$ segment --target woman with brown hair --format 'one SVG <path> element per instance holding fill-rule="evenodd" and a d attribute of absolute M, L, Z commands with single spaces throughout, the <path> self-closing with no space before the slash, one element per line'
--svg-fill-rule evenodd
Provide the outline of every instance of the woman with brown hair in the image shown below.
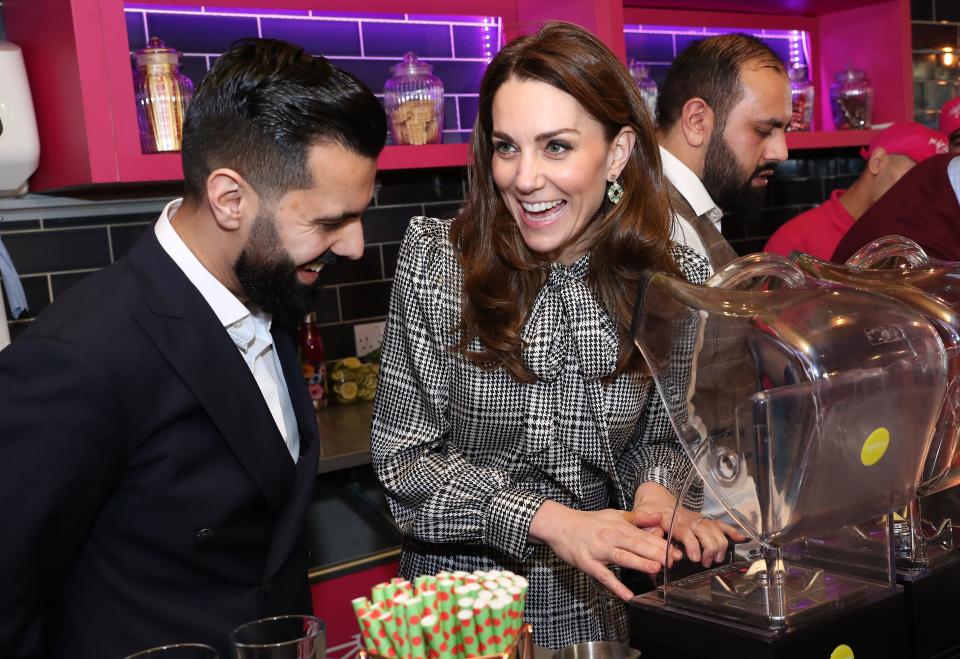
<path fill-rule="evenodd" d="M 466 202 L 455 221 L 414 217 L 401 247 L 393 288 L 372 430 L 372 458 L 398 525 L 405 536 L 400 572 L 407 577 L 447 570 L 511 569 L 530 581 L 525 618 L 534 625 L 535 643 L 555 648 L 589 640 L 626 638 L 624 605 L 603 596 L 594 579 L 625 600 L 632 596 L 608 565 L 654 573 L 682 554 L 666 545 L 663 534 L 689 466 L 641 358 L 628 339 L 638 279 L 646 268 L 676 272 L 700 284 L 708 271 L 706 262 L 690 249 L 669 242 L 669 210 L 652 123 L 635 83 L 615 56 L 594 36 L 573 24 L 549 23 L 536 34 L 511 41 L 491 62 L 482 81 Z M 727 544 L 722 528 L 687 510 L 675 532 L 690 559 L 709 565 L 722 556 Z"/>

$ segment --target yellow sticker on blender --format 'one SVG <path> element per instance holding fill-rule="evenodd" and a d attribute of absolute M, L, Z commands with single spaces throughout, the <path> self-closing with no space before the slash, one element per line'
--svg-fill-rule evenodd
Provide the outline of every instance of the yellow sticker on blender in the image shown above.
<path fill-rule="evenodd" d="M 854 659 L 854 655 L 853 651 L 851 647 L 845 644 L 841 644 L 834 649 L 830 656 L 830 659 Z"/>
<path fill-rule="evenodd" d="M 862 464 L 869 467 L 877 463 L 884 455 L 888 447 L 890 439 L 890 433 L 885 427 L 879 427 L 870 433 L 861 448 L 860 457 Z"/>

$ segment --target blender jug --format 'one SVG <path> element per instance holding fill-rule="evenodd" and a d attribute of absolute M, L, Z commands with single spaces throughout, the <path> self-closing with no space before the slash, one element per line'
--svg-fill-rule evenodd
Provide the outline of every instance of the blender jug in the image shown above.
<path fill-rule="evenodd" d="M 697 286 L 664 274 L 648 274 L 641 284 L 635 312 L 634 341 L 646 360 L 684 450 L 693 465 L 685 490 L 698 480 L 723 507 L 727 516 L 760 544 L 747 559 L 677 580 L 667 570 L 662 591 L 667 606 L 697 611 L 769 629 L 781 629 L 891 587 L 893 583 L 885 513 L 904 507 L 915 495 L 946 386 L 946 353 L 938 332 L 913 309 L 890 297 L 815 281 L 787 261 L 744 258 L 717 273 L 712 286 Z M 854 562 L 842 530 L 855 524 L 880 540 Z M 778 285 L 743 291 L 734 287 L 761 278 Z"/>

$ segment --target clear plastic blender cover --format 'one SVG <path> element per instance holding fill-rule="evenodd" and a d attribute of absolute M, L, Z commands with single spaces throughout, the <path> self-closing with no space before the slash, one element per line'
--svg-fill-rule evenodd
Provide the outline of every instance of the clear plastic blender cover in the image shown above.
<path fill-rule="evenodd" d="M 844 264 L 829 263 L 806 254 L 795 254 L 792 259 L 795 265 L 806 274 L 817 279 L 884 294 L 908 304 L 923 315 L 938 331 L 947 349 L 948 361 L 948 389 L 938 419 L 934 438 L 923 472 L 919 494 L 924 495 L 960 485 L 960 263 L 930 259 L 922 248 L 914 242 L 901 236 L 888 236 L 874 241 L 861 249 Z"/>
<path fill-rule="evenodd" d="M 945 351 L 935 329 L 915 311 L 893 299 L 867 292 L 824 285 L 806 289 L 748 290 L 696 286 L 662 273 L 649 275 L 642 283 L 635 312 L 634 341 L 645 357 L 683 447 L 706 486 L 748 534 L 768 546 L 777 546 L 860 522 L 905 505 L 914 497 L 945 387 Z M 779 278 L 804 281 L 801 272 L 779 272 Z"/>

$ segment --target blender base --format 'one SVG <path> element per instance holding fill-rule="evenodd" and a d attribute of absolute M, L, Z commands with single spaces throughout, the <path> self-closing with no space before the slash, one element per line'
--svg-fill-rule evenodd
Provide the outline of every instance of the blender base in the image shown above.
<path fill-rule="evenodd" d="M 718 657 L 735 657 L 739 659 L 758 659 L 829 658 L 837 647 L 844 644 L 850 647 L 857 658 L 884 659 L 902 659 L 908 656 L 908 631 L 904 613 L 904 595 L 901 587 L 875 592 L 848 606 L 827 611 L 822 615 L 794 626 L 778 630 L 752 627 L 700 612 L 668 608 L 658 590 L 634 598 L 629 606 L 631 646 L 641 650 L 643 659 L 714 659 Z"/>
<path fill-rule="evenodd" d="M 960 657 L 960 625 L 957 618 L 957 599 L 960 592 L 960 555 L 955 554 L 950 560 L 942 562 L 918 574 L 897 574 L 897 580 L 903 587 L 907 621 L 909 629 L 909 652 L 903 656 L 913 659 L 931 659 L 943 657 Z"/>

